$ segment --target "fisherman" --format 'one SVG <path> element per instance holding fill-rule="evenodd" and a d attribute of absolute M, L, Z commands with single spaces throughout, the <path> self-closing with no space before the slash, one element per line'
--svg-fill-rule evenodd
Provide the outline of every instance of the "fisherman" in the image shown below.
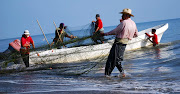
<path fill-rule="evenodd" d="M 55 43 L 58 47 L 59 50 L 60 48 L 60 47 L 63 42 L 64 37 L 67 37 L 72 39 L 76 38 L 76 36 L 70 35 L 70 36 L 66 33 L 64 29 L 66 29 L 67 26 L 64 26 L 64 23 L 60 23 L 59 28 L 56 28 L 55 33 L 55 39 L 54 37 L 52 44 L 51 42 L 51 46 Z M 66 46 L 64 45 L 63 45 L 64 47 Z"/>
<path fill-rule="evenodd" d="M 126 46 L 127 45 L 129 40 L 130 40 L 134 37 L 137 37 L 138 33 L 138 31 L 135 23 L 130 17 L 132 16 L 133 17 L 135 16 L 131 14 L 131 9 L 125 8 L 127 9 L 123 9 L 123 12 L 119 12 L 122 14 L 122 20 L 120 24 L 113 30 L 107 33 L 103 33 L 101 34 L 105 36 L 112 35 L 116 35 L 116 38 L 112 47 L 110 51 L 110 53 L 108 57 L 108 59 L 106 63 L 105 70 L 105 74 L 106 76 L 110 76 L 110 75 L 114 68 L 116 66 L 118 70 L 119 70 L 123 77 L 125 77 L 126 76 L 122 67 L 121 62 L 123 61 L 123 57 Z"/>
<path fill-rule="evenodd" d="M 100 42 L 103 43 L 104 43 L 104 37 L 100 34 L 103 33 L 104 33 L 103 24 L 101 18 L 100 20 L 100 15 L 98 14 L 96 14 L 96 21 L 91 21 L 94 22 L 95 22 L 95 32 L 93 32 L 94 34 L 93 41 L 98 44 L 98 40 L 102 41 Z"/>
<path fill-rule="evenodd" d="M 152 29 L 152 33 L 153 35 L 152 36 L 148 34 L 149 33 L 144 33 L 149 37 L 149 40 L 153 43 L 153 46 L 156 46 L 158 43 L 158 38 L 156 34 L 154 33 L 156 33 L 156 29 Z M 151 36 L 152 38 L 152 40 L 150 40 Z"/>
<path fill-rule="evenodd" d="M 29 67 L 29 59 L 30 47 L 31 45 L 29 44 L 32 44 L 32 47 L 35 48 L 34 41 L 32 39 L 28 30 L 25 30 L 24 33 L 21 38 L 21 50 L 20 48 L 21 55 L 25 64 L 26 67 Z"/>

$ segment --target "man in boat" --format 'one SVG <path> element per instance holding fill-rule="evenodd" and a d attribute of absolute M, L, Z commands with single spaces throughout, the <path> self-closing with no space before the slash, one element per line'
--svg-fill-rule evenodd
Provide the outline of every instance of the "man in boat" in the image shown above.
<path fill-rule="evenodd" d="M 64 23 L 60 23 L 59 28 L 56 28 L 55 33 L 55 39 L 54 37 L 52 44 L 51 42 L 51 46 L 55 43 L 59 50 L 60 46 L 62 46 L 64 37 L 67 37 L 72 39 L 76 38 L 76 36 L 70 35 L 70 36 L 66 33 L 64 29 L 66 29 L 66 26 L 64 26 Z M 66 46 L 64 45 L 63 45 L 64 47 Z"/>
<path fill-rule="evenodd" d="M 94 22 L 95 22 L 95 32 L 93 32 L 94 34 L 92 38 L 94 42 L 98 44 L 98 40 L 100 40 L 102 44 L 103 42 L 104 44 L 104 37 L 100 34 L 103 33 L 104 33 L 103 24 L 101 18 L 100 20 L 100 15 L 98 14 L 96 14 L 96 21 L 91 21 Z"/>
<path fill-rule="evenodd" d="M 156 34 L 155 35 L 156 29 L 152 29 L 152 34 L 154 35 L 149 35 L 148 33 L 144 33 L 150 38 L 152 37 L 152 40 L 148 39 L 153 43 L 153 46 L 156 46 L 158 43 L 158 38 Z"/>
<path fill-rule="evenodd" d="M 131 14 L 131 9 L 126 9 L 128 8 L 122 10 L 124 11 L 119 13 L 123 14 L 122 15 L 122 20 L 120 24 L 113 30 L 107 33 L 103 33 L 101 34 L 105 36 L 110 35 L 116 35 L 116 38 L 112 47 L 110 51 L 110 53 L 108 57 L 108 59 L 106 63 L 105 70 L 105 74 L 106 76 L 110 76 L 110 75 L 114 68 L 116 66 L 118 70 L 119 70 L 123 77 L 125 77 L 125 74 L 121 64 L 122 60 L 123 62 L 123 57 L 126 46 L 127 45 L 129 40 L 130 40 L 134 37 L 137 37 L 138 33 L 138 31 L 135 23 L 130 17 L 132 16 L 133 17 L 135 16 Z"/>
<path fill-rule="evenodd" d="M 21 38 L 21 50 L 20 48 L 21 55 L 26 67 L 29 67 L 29 59 L 30 47 L 32 43 L 32 47 L 35 48 L 34 41 L 32 39 L 28 30 L 25 30 L 24 33 Z"/>

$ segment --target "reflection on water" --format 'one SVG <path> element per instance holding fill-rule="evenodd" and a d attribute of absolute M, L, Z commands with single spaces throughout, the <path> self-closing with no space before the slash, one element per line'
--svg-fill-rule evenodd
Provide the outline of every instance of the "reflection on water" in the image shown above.
<path fill-rule="evenodd" d="M 141 23 L 137 24 L 137 26 L 139 31 L 150 27 L 155 26 L 160 24 L 169 23 L 169 27 L 167 31 L 163 35 L 161 42 L 157 47 L 151 47 L 153 46 L 146 47 L 132 51 L 125 51 L 125 57 L 123 63 L 123 67 L 128 77 L 124 78 L 116 77 L 119 75 L 119 71 L 115 68 L 113 72 L 111 77 L 108 78 L 104 77 L 104 69 L 107 57 L 101 57 L 97 59 L 93 60 L 86 61 L 80 62 L 74 62 L 66 64 L 58 64 L 40 65 L 32 66 L 31 68 L 25 69 L 22 68 L 22 65 L 15 65 L 12 67 L 16 70 L 7 70 L 2 72 L 6 74 L 0 74 L 0 93 L 18 93 L 16 94 L 23 93 L 52 93 L 57 94 L 63 91 L 67 91 L 68 93 L 62 92 L 68 94 L 94 94 L 98 92 L 102 94 L 108 94 L 110 93 L 119 94 L 123 92 L 128 93 L 172 93 L 179 94 L 180 92 L 180 42 L 179 31 L 180 25 L 179 23 L 180 19 L 169 19 L 171 20 L 157 21 L 153 22 Z M 7 49 L 9 43 L 17 38 L 11 39 L 0 40 L 1 52 Z M 46 41 L 42 41 L 44 38 L 43 34 L 38 36 L 32 36 L 33 40 L 35 40 L 36 45 L 42 45 L 47 44 Z M 52 41 L 51 37 L 54 37 L 54 34 L 47 34 L 46 37 Z M 105 32 L 112 30 L 115 26 L 111 27 L 106 27 Z M 107 93 L 103 93 L 100 91 L 110 91 Z M 83 35 L 79 33 L 73 32 L 81 36 Z M 77 91 L 86 91 L 81 93 Z M 86 34 L 88 32 L 80 32 Z M 13 69 L 10 66 L 9 69 Z M 48 69 L 51 67 L 53 69 Z"/>
<path fill-rule="evenodd" d="M 151 47 L 151 46 L 140 49 L 133 51 L 129 51 L 125 52 L 125 57 L 123 63 L 123 67 L 127 76 L 126 78 L 118 77 L 119 71 L 115 68 L 113 72 L 112 71 L 112 76 L 108 78 L 104 77 L 104 69 L 107 57 L 102 57 L 95 59 L 87 61 L 73 63 L 59 64 L 54 64 L 34 66 L 34 71 L 33 67 L 23 72 L 12 73 L 10 74 L 1 75 L 0 80 L 0 92 L 17 93 L 35 93 L 42 92 L 47 93 L 67 91 L 85 91 L 90 90 L 107 91 L 111 90 L 112 91 L 119 91 L 129 93 L 161 93 L 180 92 L 180 81 L 179 77 L 180 77 L 179 71 L 180 65 L 179 61 L 180 59 L 179 52 L 179 48 L 180 48 L 179 44 L 171 45 L 167 45 L 161 44 L 156 47 Z M 51 66 L 52 70 L 48 68 Z M 8 87 L 6 89 L 3 87 Z"/>
<path fill-rule="evenodd" d="M 155 59 L 161 59 L 160 52 L 161 52 L 159 48 L 155 47 Z"/>

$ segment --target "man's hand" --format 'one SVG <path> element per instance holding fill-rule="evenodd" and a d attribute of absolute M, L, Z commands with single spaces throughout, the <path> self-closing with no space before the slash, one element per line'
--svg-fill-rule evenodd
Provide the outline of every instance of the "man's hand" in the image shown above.
<path fill-rule="evenodd" d="M 149 38 L 151 37 L 147 34 L 149 33 L 145 33 L 148 37 Z"/>
<path fill-rule="evenodd" d="M 92 21 L 92 23 L 94 22 L 96 21 Z"/>
<path fill-rule="evenodd" d="M 75 36 L 71 35 L 71 37 L 70 35 L 71 39 L 77 38 L 77 36 Z"/>
<path fill-rule="evenodd" d="M 64 29 L 68 28 L 66 27 L 68 26 L 64 26 Z"/>
<path fill-rule="evenodd" d="M 74 38 L 77 38 L 77 36 L 74 36 Z"/>

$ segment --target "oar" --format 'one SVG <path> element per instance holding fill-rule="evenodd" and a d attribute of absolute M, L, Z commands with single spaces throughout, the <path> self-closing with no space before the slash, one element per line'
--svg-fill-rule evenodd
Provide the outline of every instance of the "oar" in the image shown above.
<path fill-rule="evenodd" d="M 149 41 L 153 43 L 152 39 L 151 41 L 150 38 L 151 37 L 147 38 Z"/>
<path fill-rule="evenodd" d="M 40 25 L 38 19 L 37 22 L 45 38 L 47 42 L 50 47 L 51 49 L 51 47 L 43 31 Z"/>

